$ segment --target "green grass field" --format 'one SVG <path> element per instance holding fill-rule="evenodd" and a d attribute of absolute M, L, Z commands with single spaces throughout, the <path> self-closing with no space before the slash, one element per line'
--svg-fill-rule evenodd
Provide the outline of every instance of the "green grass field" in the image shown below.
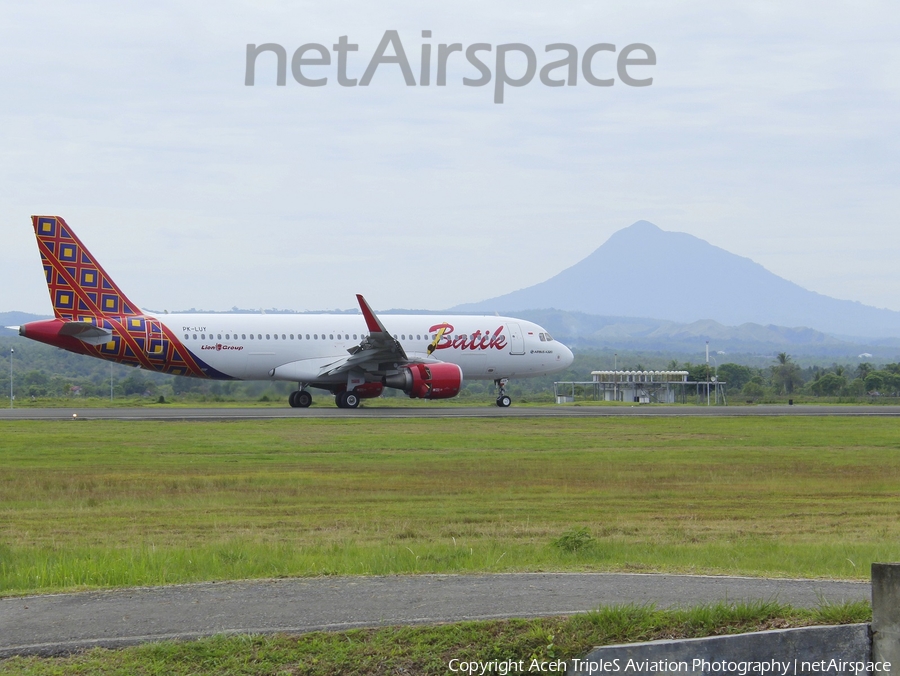
<path fill-rule="evenodd" d="M 872 560 L 900 560 L 900 421 L 888 418 L 783 418 L 602 419 L 289 420 L 250 422 L 0 422 L 0 594 L 222 579 L 307 575 L 542 570 L 654 571 L 867 579 Z"/>

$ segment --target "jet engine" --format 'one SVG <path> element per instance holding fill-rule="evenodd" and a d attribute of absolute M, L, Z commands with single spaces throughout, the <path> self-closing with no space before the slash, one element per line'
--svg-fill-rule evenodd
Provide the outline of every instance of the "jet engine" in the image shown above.
<path fill-rule="evenodd" d="M 438 399 L 451 398 L 457 395 L 461 388 L 463 378 L 460 367 L 451 363 L 439 363 L 435 364 L 412 364 L 402 367 L 399 373 L 383 377 L 383 382 L 385 386 L 402 390 L 412 398 Z"/>

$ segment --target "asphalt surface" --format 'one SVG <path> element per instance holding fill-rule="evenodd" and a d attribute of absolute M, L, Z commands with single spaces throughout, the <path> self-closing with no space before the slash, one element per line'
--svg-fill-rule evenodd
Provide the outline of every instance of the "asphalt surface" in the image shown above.
<path fill-rule="evenodd" d="M 827 416 L 900 417 L 900 406 L 889 405 L 829 406 L 806 405 L 714 406 L 668 406 L 662 405 L 596 406 L 553 405 L 538 407 L 513 407 L 504 409 L 489 405 L 476 407 L 445 406 L 425 404 L 420 407 L 397 407 L 373 406 L 354 409 L 342 409 L 327 407 L 303 409 L 281 408 L 166 408 L 162 407 L 142 408 L 26 408 L 0 409 L 0 420 L 61 420 L 65 419 L 140 420 L 202 420 L 363 418 L 563 418 L 567 417 L 588 418 L 618 416 L 653 417 L 688 417 Z"/>
<path fill-rule="evenodd" d="M 866 582 L 660 575 L 539 573 L 487 575 L 439 575 L 289 579 L 199 584 L 0 599 L 0 658 L 20 654 L 62 654 L 98 646 L 114 648 L 146 642 L 234 633 L 295 633 L 393 625 L 427 624 L 466 620 L 578 614 L 608 604 L 655 604 L 660 607 L 746 600 L 774 600 L 800 607 L 814 607 L 825 601 L 869 600 L 872 587 Z"/>

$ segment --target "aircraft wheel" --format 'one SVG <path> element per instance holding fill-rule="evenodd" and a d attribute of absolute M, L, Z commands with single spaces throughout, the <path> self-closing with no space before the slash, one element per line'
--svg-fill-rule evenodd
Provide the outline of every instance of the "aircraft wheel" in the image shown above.
<path fill-rule="evenodd" d="M 299 406 L 297 401 L 299 392 L 298 391 L 294 391 L 290 393 L 288 400 L 290 407 L 295 408 Z"/>
<path fill-rule="evenodd" d="M 295 392 L 296 396 L 294 397 L 297 407 L 303 408 L 307 408 L 311 405 L 312 401 L 312 397 L 310 393 L 305 390 Z"/>
<path fill-rule="evenodd" d="M 359 396 L 352 392 L 344 392 L 344 404 L 345 408 L 356 408 L 359 406 L 360 400 Z"/>
<path fill-rule="evenodd" d="M 346 408 L 345 400 L 346 392 L 340 392 L 335 395 L 335 403 L 338 408 Z"/>
<path fill-rule="evenodd" d="M 511 406 L 511 398 L 507 395 L 503 395 L 498 397 L 496 401 L 497 406 L 505 408 Z"/>

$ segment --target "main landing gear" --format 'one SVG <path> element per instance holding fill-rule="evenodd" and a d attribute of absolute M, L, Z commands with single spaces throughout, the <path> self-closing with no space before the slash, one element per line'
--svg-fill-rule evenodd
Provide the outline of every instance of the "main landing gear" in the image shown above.
<path fill-rule="evenodd" d="M 335 403 L 340 408 L 345 408 L 354 409 L 358 407 L 360 402 L 360 398 L 355 392 L 349 391 L 344 391 L 336 394 L 335 397 Z"/>
<path fill-rule="evenodd" d="M 312 396 L 307 390 L 301 389 L 302 390 L 293 391 L 289 396 L 289 403 L 292 408 L 308 408 L 312 402 Z"/>
<path fill-rule="evenodd" d="M 505 393 L 505 387 L 509 380 L 504 378 L 495 380 L 495 384 L 499 390 L 498 397 L 496 401 L 496 406 L 503 408 L 509 407 L 511 404 L 511 398 Z"/>
<path fill-rule="evenodd" d="M 340 408 L 356 409 L 360 404 L 360 396 L 355 392 L 342 391 L 335 394 L 335 403 Z M 308 408 L 312 402 L 312 396 L 308 390 L 300 389 L 290 393 L 288 401 L 292 408 Z"/>

